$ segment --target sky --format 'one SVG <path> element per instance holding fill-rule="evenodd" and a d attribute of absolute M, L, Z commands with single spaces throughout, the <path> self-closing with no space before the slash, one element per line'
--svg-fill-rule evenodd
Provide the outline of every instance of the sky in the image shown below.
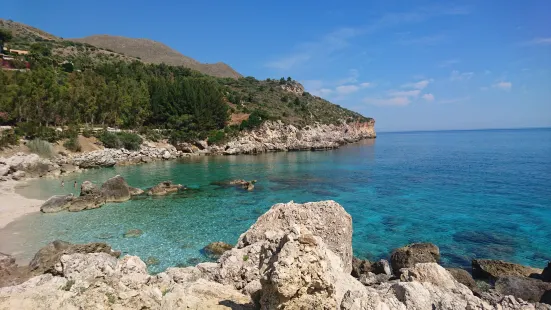
<path fill-rule="evenodd" d="M 216 1 L 182 1 L 174 0 L 154 1 L 128 0 L 65 1 L 20 0 L 3 2 L 0 17 L 28 24 L 64 38 L 74 38 L 97 34 L 107 34 L 150 39 L 162 42 L 188 56 L 206 63 L 224 61 L 245 76 L 253 76 L 260 79 L 290 76 L 304 85 L 307 91 L 375 119 L 378 131 L 392 131 L 538 127 L 551 127 L 551 0 L 502 1 L 424 1 L 373 0 L 369 1 Z"/>

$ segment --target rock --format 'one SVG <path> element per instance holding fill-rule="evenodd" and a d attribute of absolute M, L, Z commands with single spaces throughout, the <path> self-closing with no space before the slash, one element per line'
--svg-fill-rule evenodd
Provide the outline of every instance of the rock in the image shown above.
<path fill-rule="evenodd" d="M 363 284 L 367 286 L 370 286 L 387 282 L 391 279 L 392 275 L 382 274 L 375 274 L 371 272 L 367 272 L 367 273 L 362 274 L 359 279 L 359 281 Z"/>
<path fill-rule="evenodd" d="M 195 309 L 220 309 L 251 310 L 255 309 L 251 303 L 250 297 L 244 295 L 235 290 L 231 287 L 202 279 L 192 282 L 186 282 L 176 285 L 163 297 L 160 308 L 164 310 Z"/>
<path fill-rule="evenodd" d="M 541 278 L 544 280 L 542 281 L 551 282 L 551 260 L 544 269 L 541 275 Z"/>
<path fill-rule="evenodd" d="M 130 229 L 122 236 L 125 238 L 135 238 L 141 236 L 143 233 L 144 232 L 138 229 Z"/>
<path fill-rule="evenodd" d="M 118 175 L 111 178 L 106 181 L 106 182 L 102 184 L 101 189 L 102 194 L 105 198 L 106 202 L 123 202 L 129 200 L 131 197 L 129 186 L 123 177 Z"/>
<path fill-rule="evenodd" d="M 172 157 L 169 151 L 164 151 L 163 156 L 162 154 L 163 159 L 167 160 L 171 158 Z"/>
<path fill-rule="evenodd" d="M 466 286 L 473 291 L 478 291 L 478 287 L 477 287 L 476 283 L 470 273 L 463 269 L 459 268 L 446 268 L 447 271 L 460 283 Z"/>
<path fill-rule="evenodd" d="M 391 263 L 394 274 L 400 275 L 400 269 L 405 268 L 409 268 L 414 266 L 418 263 L 436 263 L 440 260 L 440 256 L 439 249 L 436 245 L 429 243 L 415 243 L 401 248 L 395 249 L 391 255 Z"/>
<path fill-rule="evenodd" d="M 473 278 L 478 279 L 489 279 L 496 280 L 498 277 L 511 276 L 528 277 L 532 275 L 539 275 L 542 273 L 542 269 L 533 268 L 517 264 L 507 262 L 499 260 L 481 259 L 474 259 L 472 262 L 472 266 Z"/>
<path fill-rule="evenodd" d="M 173 185 L 171 181 L 166 181 L 160 183 L 147 191 L 147 195 L 154 196 L 161 196 L 166 195 L 170 193 L 174 193 L 179 191 L 185 187 L 179 184 L 174 184 Z"/>
<path fill-rule="evenodd" d="M 75 198 L 72 193 L 68 195 L 57 195 L 50 197 L 47 201 L 42 204 L 40 208 L 41 212 L 46 213 L 50 213 L 59 212 L 68 209 L 71 203 Z"/>
<path fill-rule="evenodd" d="M 28 268 L 18 266 L 15 261 L 15 259 L 13 256 L 2 253 L 0 253 L 0 287 L 10 286 L 17 285 L 28 280 L 31 276 Z"/>
<path fill-rule="evenodd" d="M 144 190 L 143 190 L 139 188 L 131 187 L 129 185 L 129 188 L 131 196 L 136 196 L 144 194 Z"/>
<path fill-rule="evenodd" d="M 330 272 L 328 264 L 327 250 L 321 240 L 309 234 L 304 234 L 297 238 L 291 235 L 287 235 L 283 238 L 281 247 L 272 260 L 270 260 L 260 281 L 262 288 L 260 302 L 262 309 L 321 309 L 332 310 L 337 308 L 335 279 Z"/>
<path fill-rule="evenodd" d="M 105 198 L 101 195 L 88 195 L 84 196 L 80 196 L 71 201 L 69 206 L 68 211 L 75 212 L 99 208 L 105 203 Z"/>
<path fill-rule="evenodd" d="M 42 248 L 37 252 L 29 264 L 29 266 L 34 274 L 50 273 L 55 274 L 59 274 L 59 272 L 55 266 L 59 263 L 61 256 L 69 254 L 82 253 L 80 254 L 91 253 L 106 253 L 116 257 L 116 253 L 112 250 L 110 246 L 104 243 L 73 244 L 64 241 L 56 240 Z"/>
<path fill-rule="evenodd" d="M 261 216 L 249 230 L 240 236 L 237 244 L 237 248 L 242 248 L 267 239 L 266 234 L 270 231 L 287 231 L 296 225 L 300 225 L 311 231 L 313 235 L 321 237 L 326 245 L 330 250 L 341 258 L 344 272 L 349 274 L 352 270 L 352 248 L 351 244 L 352 236 L 352 224 L 350 215 L 346 212 L 342 206 L 334 201 L 329 200 L 312 203 L 299 204 L 292 202 L 284 204 L 277 204 L 271 207 L 271 209 Z"/>
<path fill-rule="evenodd" d="M 10 171 L 10 167 L 9 166 L 4 164 L 0 164 L 0 177 L 3 176 L 4 176 L 8 175 Z"/>
<path fill-rule="evenodd" d="M 92 195 L 101 195 L 101 190 L 94 184 L 90 181 L 83 181 L 81 185 L 81 190 L 80 194 L 81 196 Z"/>
<path fill-rule="evenodd" d="M 225 252 L 232 249 L 233 247 L 232 245 L 222 242 L 212 242 L 203 248 L 203 253 L 204 251 L 205 255 L 211 258 L 216 259 L 218 258 Z"/>
<path fill-rule="evenodd" d="M 60 167 L 60 172 L 64 174 L 72 173 L 76 171 L 77 171 L 78 167 L 75 166 L 71 164 L 62 164 Z"/>
<path fill-rule="evenodd" d="M 543 296 L 547 291 L 551 291 L 551 284 L 537 279 L 515 276 L 504 276 L 498 278 L 495 284 L 495 290 L 504 295 L 511 295 L 529 302 L 540 302 Z"/>
<path fill-rule="evenodd" d="M 23 171 L 15 171 L 12 175 L 13 180 L 19 181 L 20 180 L 21 180 L 26 177 L 26 173 Z"/>
<path fill-rule="evenodd" d="M 256 180 L 248 181 L 241 179 L 238 179 L 234 180 L 218 182 L 214 182 L 211 184 L 222 186 L 236 186 L 241 188 L 245 190 L 251 191 L 254 189 L 254 185 L 256 182 Z"/>
<path fill-rule="evenodd" d="M 366 260 L 362 260 L 355 257 L 353 257 L 352 260 L 352 268 L 351 275 L 356 278 L 360 280 L 361 275 L 366 274 L 372 271 L 372 266 L 370 261 Z"/>
<path fill-rule="evenodd" d="M 377 262 L 372 263 L 371 268 L 371 272 L 372 272 L 377 275 L 381 274 L 392 275 L 392 274 L 389 262 L 386 260 L 382 259 Z"/>

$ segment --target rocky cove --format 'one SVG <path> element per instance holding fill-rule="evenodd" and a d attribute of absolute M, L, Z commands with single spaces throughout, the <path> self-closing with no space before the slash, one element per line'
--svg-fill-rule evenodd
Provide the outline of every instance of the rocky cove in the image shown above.
<path fill-rule="evenodd" d="M 234 247 L 223 247 L 219 261 L 183 268 L 174 267 L 155 275 L 148 274 L 145 263 L 136 256 L 119 257 L 120 253 L 101 243 L 77 245 L 56 241 L 40 250 L 28 266 L 17 266 L 14 260 L 5 254 L 0 257 L 0 273 L 2 281 L 0 291 L 0 309 L 343 309 L 551 309 L 551 264 L 544 271 L 496 260 L 473 260 L 473 275 L 480 280 L 474 281 L 468 272 L 458 269 L 445 269 L 438 264 L 441 252 L 434 244 L 414 244 L 394 250 L 389 261 L 370 262 L 356 259 L 352 254 L 352 217 L 334 200 L 302 204 L 290 203 L 274 205 L 243 233 Z"/>
<path fill-rule="evenodd" d="M 253 154 L 280 151 L 319 150 L 333 149 L 345 144 L 376 137 L 373 120 L 369 122 L 337 125 L 310 125 L 300 129 L 292 125 L 286 125 L 279 121 L 267 121 L 258 128 L 245 133 L 222 145 L 209 145 L 208 141 L 198 141 L 194 143 L 184 143 L 174 146 L 166 144 L 161 147 L 156 147 L 154 143 L 145 143 L 139 151 L 129 151 L 125 149 L 103 149 L 81 154 L 58 154 L 52 159 L 44 159 L 35 154 L 26 154 L 20 153 L 7 158 L 0 158 L 0 180 L 20 180 L 26 178 L 53 176 L 74 172 L 83 169 L 145 163 L 156 160 L 167 160 L 196 155 L 224 155 Z"/>

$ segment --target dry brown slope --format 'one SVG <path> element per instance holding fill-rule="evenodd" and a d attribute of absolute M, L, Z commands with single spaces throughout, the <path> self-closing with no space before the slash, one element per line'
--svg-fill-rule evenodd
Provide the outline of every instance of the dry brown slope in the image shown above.
<path fill-rule="evenodd" d="M 87 43 L 103 49 L 107 49 L 133 57 L 139 57 L 143 62 L 158 63 L 165 63 L 169 65 L 176 65 L 188 67 L 209 75 L 220 77 L 228 77 L 237 78 L 242 76 L 225 63 L 203 64 L 191 58 L 184 55 L 162 43 L 147 39 L 137 39 L 119 36 L 103 35 L 94 35 L 78 39 L 69 39 L 72 41 Z"/>

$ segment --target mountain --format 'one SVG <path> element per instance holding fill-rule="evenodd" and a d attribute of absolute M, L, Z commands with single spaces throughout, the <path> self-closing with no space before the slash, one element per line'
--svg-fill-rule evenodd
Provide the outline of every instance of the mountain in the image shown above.
<path fill-rule="evenodd" d="M 31 44 L 38 42 L 43 43 L 47 43 L 52 49 L 54 54 L 64 56 L 78 56 L 84 54 L 90 54 L 96 58 L 104 58 L 109 57 L 131 61 L 134 60 L 140 60 L 144 62 L 158 64 L 163 63 L 175 66 L 182 66 L 193 69 L 205 74 L 217 77 L 223 77 L 238 78 L 242 76 L 227 64 L 220 62 L 212 64 L 205 64 L 186 56 L 162 43 L 147 39 L 136 39 L 119 36 L 103 35 L 96 35 L 78 39 L 65 39 L 56 36 L 34 27 L 21 23 L 15 22 L 10 20 L 0 19 L 0 27 L 11 31 L 15 39 L 9 44 L 10 48 L 29 50 Z M 74 59 L 67 59 L 73 62 Z"/>
<path fill-rule="evenodd" d="M 162 43 L 147 39 L 136 39 L 119 36 L 103 35 L 94 35 L 78 39 L 70 39 L 71 41 L 85 43 L 101 48 L 123 54 L 140 59 L 145 62 L 158 64 L 163 63 L 170 65 L 187 67 L 212 76 L 238 78 L 242 76 L 228 65 L 224 63 L 220 62 L 212 64 L 205 64 L 201 63 L 196 60 L 184 55 Z"/>

